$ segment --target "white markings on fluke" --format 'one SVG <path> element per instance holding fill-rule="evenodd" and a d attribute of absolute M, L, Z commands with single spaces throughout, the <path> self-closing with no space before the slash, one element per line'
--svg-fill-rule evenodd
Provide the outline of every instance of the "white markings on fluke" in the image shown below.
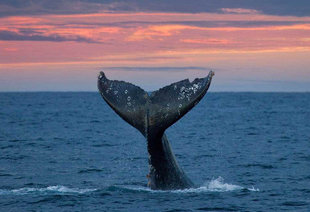
<path fill-rule="evenodd" d="M 189 102 L 191 97 L 191 96 L 197 92 L 201 87 L 201 83 L 200 82 L 196 84 L 192 84 L 194 85 L 188 88 L 185 88 L 183 85 L 180 89 L 180 92 L 178 98 L 178 100 L 182 100 L 186 97 Z"/>

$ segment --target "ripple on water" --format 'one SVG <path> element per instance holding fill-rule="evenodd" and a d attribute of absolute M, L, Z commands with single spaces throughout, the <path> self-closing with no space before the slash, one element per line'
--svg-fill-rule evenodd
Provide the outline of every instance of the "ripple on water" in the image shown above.
<path fill-rule="evenodd" d="M 276 168 L 274 166 L 267 164 L 263 164 L 253 163 L 255 164 L 250 164 L 240 165 L 240 166 L 248 168 L 249 167 L 256 167 L 264 169 L 271 169 Z"/>
<path fill-rule="evenodd" d="M 83 169 L 78 172 L 80 174 L 87 173 L 102 172 L 104 171 L 101 169 L 91 168 L 89 169 Z"/>
<path fill-rule="evenodd" d="M 299 206 L 303 206 L 308 205 L 308 203 L 303 201 L 286 201 L 281 204 L 284 206 L 293 206 L 294 207 Z"/>
<path fill-rule="evenodd" d="M 200 207 L 202 208 L 198 208 L 195 210 L 206 211 L 240 211 L 240 208 L 236 207 Z"/>
<path fill-rule="evenodd" d="M 0 171 L 0 177 L 6 177 L 13 176 L 13 175 L 6 173 L 1 173 Z"/>

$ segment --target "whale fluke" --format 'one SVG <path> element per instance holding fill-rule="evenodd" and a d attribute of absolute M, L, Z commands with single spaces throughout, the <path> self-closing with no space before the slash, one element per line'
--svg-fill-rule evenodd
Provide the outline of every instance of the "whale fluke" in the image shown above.
<path fill-rule="evenodd" d="M 146 109 L 145 105 L 147 104 L 148 100 L 148 94 L 144 90 L 139 87 L 127 82 L 107 79 L 104 73 L 100 72 L 98 79 L 98 88 L 103 98 L 112 109 L 122 118 L 127 122 L 139 130 L 143 134 L 145 131 L 145 119 Z"/>
<path fill-rule="evenodd" d="M 210 85 L 211 80 L 214 73 L 211 71 L 207 77 L 198 79 L 198 78 L 191 82 L 188 79 L 177 82 L 151 93 L 150 98 L 151 105 L 149 113 L 150 127 L 154 127 L 157 133 L 162 133 L 169 127 L 173 124 L 183 116 L 189 111 L 200 101 L 207 91 Z"/>
<path fill-rule="evenodd" d="M 153 189 L 179 189 L 191 187 L 193 184 L 186 176 L 182 170 L 178 165 L 173 154 L 168 141 L 164 133 L 166 129 L 177 121 L 195 106 L 202 98 L 206 93 L 210 85 L 212 77 L 214 74 L 211 70 L 207 77 L 203 78 L 198 78 L 191 82 L 188 79 L 177 82 L 153 92 L 150 95 L 145 91 L 139 87 L 127 82 L 107 79 L 104 73 L 100 72 L 98 79 L 98 88 L 102 97 L 113 110 L 122 118 L 141 132 L 143 136 L 147 139 L 147 143 L 149 156 L 150 173 L 148 175 L 149 181 L 148 185 Z"/>

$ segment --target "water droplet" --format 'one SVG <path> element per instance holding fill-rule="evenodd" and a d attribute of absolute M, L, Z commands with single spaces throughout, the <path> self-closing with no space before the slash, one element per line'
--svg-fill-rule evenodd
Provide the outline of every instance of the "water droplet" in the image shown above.
<path fill-rule="evenodd" d="M 117 95 L 118 91 L 114 91 L 114 95 Z"/>
<path fill-rule="evenodd" d="M 179 104 L 179 108 L 183 107 L 182 106 L 182 104 Z"/>
<path fill-rule="evenodd" d="M 131 103 L 129 102 L 126 104 L 129 106 L 131 106 Z"/>
<path fill-rule="evenodd" d="M 127 98 L 127 101 L 130 101 L 131 99 L 131 97 L 129 95 Z"/>
<path fill-rule="evenodd" d="M 124 93 L 127 94 L 128 92 L 128 90 L 125 90 Z"/>

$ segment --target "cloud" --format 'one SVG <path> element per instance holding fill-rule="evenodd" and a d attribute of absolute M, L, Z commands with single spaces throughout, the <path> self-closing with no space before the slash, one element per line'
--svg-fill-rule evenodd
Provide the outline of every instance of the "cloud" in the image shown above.
<path fill-rule="evenodd" d="M 142 13 L 101 13 L 65 15 L 44 15 L 32 17 L 10 17 L 0 18 L 0 40 L 7 41 L 47 41 L 60 42 L 73 41 L 76 43 L 82 43 L 83 53 L 86 47 L 83 43 L 97 43 L 98 45 L 90 45 L 88 54 L 88 57 L 97 57 L 97 52 L 104 55 L 108 54 L 137 53 L 167 51 L 190 50 L 191 48 L 202 49 L 207 47 L 211 50 L 250 50 L 273 49 L 287 48 L 305 46 L 309 46 L 309 43 L 301 42 L 303 37 L 309 37 L 310 23 L 310 17 L 293 17 L 269 16 L 262 14 L 253 15 L 251 14 L 214 14 L 210 13 L 194 14 L 185 13 L 181 14 L 173 13 Z M 11 47 L 12 43 L 6 47 Z"/>
<path fill-rule="evenodd" d="M 147 40 L 161 39 L 161 37 L 168 37 L 178 33 L 182 30 L 196 28 L 194 27 L 183 25 L 152 25 L 145 28 L 139 27 L 138 30 L 128 37 L 128 41 L 135 41 L 149 39 Z"/>
<path fill-rule="evenodd" d="M 34 0 L 30 1 L 20 0 L 2 0 L 0 3 L 0 16 L 27 15 L 58 14 L 77 14 L 100 13 L 103 11 L 115 13 L 120 12 L 165 12 L 188 13 L 203 13 L 207 12 L 216 13 L 220 12 L 245 13 L 251 13 L 256 11 L 260 11 L 265 14 L 285 16 L 289 15 L 294 16 L 310 16 L 310 1 L 306 0 L 300 0 L 296 1 L 288 0 L 232 0 L 195 0 L 195 3 L 189 5 L 188 0 L 159 0 L 155 1 L 135 0 L 128 1 L 126 0 L 61 0 L 54 1 L 46 0 Z M 221 11 L 222 7 L 225 11 Z"/>
<path fill-rule="evenodd" d="M 0 63 L 37 62 L 84 62 L 109 66 L 130 66 L 138 63 L 142 66 L 156 65 L 160 66 L 177 65 L 181 62 L 186 62 L 190 65 L 202 65 L 192 61 L 199 60 L 203 61 L 203 55 L 209 55 L 217 53 L 232 53 L 300 51 L 308 51 L 310 44 L 307 40 L 310 30 L 310 17 L 297 17 L 269 16 L 262 14 L 224 14 L 202 13 L 198 14 L 182 13 L 101 13 L 65 15 L 43 15 L 31 17 L 10 17 L 0 18 L 0 40 L 2 48 L 19 48 L 14 54 L 8 51 L 0 51 Z M 216 56 L 210 60 L 217 60 Z M 39 42 L 41 41 L 54 41 L 52 42 Z M 14 41 L 26 41 L 24 42 L 12 42 Z"/>
<path fill-rule="evenodd" d="M 225 13 L 231 13 L 235 14 L 233 13 L 240 14 L 256 14 L 260 13 L 259 11 L 252 9 L 236 8 L 221 8 L 220 10 Z"/>
<path fill-rule="evenodd" d="M 18 51 L 18 48 L 3 48 L 4 51 L 10 52 L 14 52 Z"/>
<path fill-rule="evenodd" d="M 35 35 L 29 34 L 22 34 L 11 31 L 6 31 L 2 30 L 1 32 L 0 30 L 0 40 L 7 41 L 48 41 L 57 42 L 72 41 L 83 42 L 94 43 L 95 41 L 85 38 L 78 36 L 72 36 L 64 37 L 56 34 L 52 35 L 44 36 L 46 35 L 33 34 Z"/>
<path fill-rule="evenodd" d="M 72 14 L 91 13 L 98 12 L 107 8 L 105 4 L 90 2 L 85 2 L 73 0 L 59 0 L 55 1 L 45 0 L 34 0 L 30 1 L 18 0 L 4 0 L 0 2 L 0 16 L 4 17 L 7 16 L 18 16 L 33 15 L 56 14 Z"/>
<path fill-rule="evenodd" d="M 205 39 L 181 39 L 180 41 L 185 43 L 200 44 L 209 44 L 213 45 L 212 44 L 216 45 L 221 44 L 228 44 L 233 43 L 233 42 L 226 39 L 220 39 L 212 38 L 209 38 Z"/>

